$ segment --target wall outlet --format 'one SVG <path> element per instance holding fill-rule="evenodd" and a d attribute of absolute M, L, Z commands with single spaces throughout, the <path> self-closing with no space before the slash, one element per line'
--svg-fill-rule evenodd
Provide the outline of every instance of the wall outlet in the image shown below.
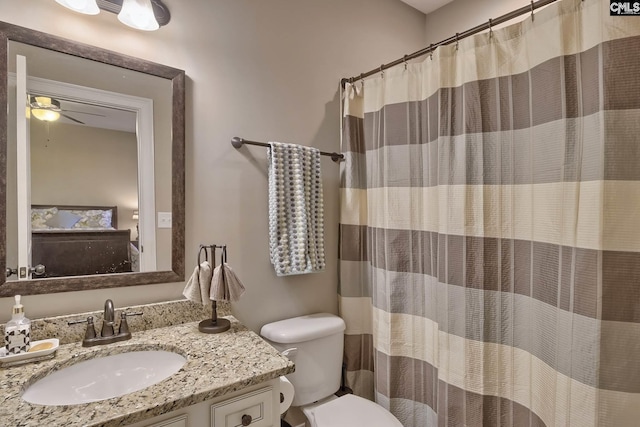
<path fill-rule="evenodd" d="M 157 227 L 160 228 L 171 228 L 172 226 L 172 213 L 170 212 L 158 212 L 157 217 Z"/>

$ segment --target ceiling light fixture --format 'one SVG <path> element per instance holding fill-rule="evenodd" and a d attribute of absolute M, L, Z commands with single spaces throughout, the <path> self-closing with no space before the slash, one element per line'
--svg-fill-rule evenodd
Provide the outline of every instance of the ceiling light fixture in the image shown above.
<path fill-rule="evenodd" d="M 59 113 L 55 111 L 43 109 L 32 109 L 31 111 L 32 115 L 38 119 L 43 121 L 50 122 L 58 120 L 60 117 L 60 113 Z"/>
<path fill-rule="evenodd" d="M 156 30 L 161 26 L 167 25 L 170 20 L 170 14 L 168 9 L 162 2 L 162 0 L 56 0 L 56 2 L 67 8 L 80 13 L 95 15 L 104 10 L 118 15 L 118 19 L 126 25 L 139 30 L 150 31 Z"/>
<path fill-rule="evenodd" d="M 60 112 L 55 110 L 60 110 L 60 105 L 59 101 L 47 97 L 39 96 L 31 97 L 31 114 L 35 117 L 40 120 L 49 122 L 58 120 L 60 117 Z"/>
<path fill-rule="evenodd" d="M 100 11 L 98 6 L 95 0 L 56 0 L 56 2 L 65 7 L 79 13 L 91 15 L 97 15 Z"/>
<path fill-rule="evenodd" d="M 153 31 L 159 29 L 159 24 L 155 17 L 150 0 L 124 0 L 121 11 L 118 15 L 118 20 L 126 25 L 136 29 L 147 31 Z"/>

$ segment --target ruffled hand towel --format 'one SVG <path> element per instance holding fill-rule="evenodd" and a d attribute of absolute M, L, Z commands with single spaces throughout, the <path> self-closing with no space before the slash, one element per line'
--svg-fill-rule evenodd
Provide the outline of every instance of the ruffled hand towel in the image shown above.
<path fill-rule="evenodd" d="M 236 301 L 245 293 L 245 287 L 232 269 L 231 269 L 227 263 L 223 263 L 215 268 L 213 272 L 213 277 L 211 283 L 211 290 L 210 299 L 218 301 Z"/>
<path fill-rule="evenodd" d="M 196 266 L 183 291 L 183 295 L 192 302 L 200 303 L 205 306 L 210 304 L 210 295 L 212 276 L 212 271 L 210 263 L 207 261 L 203 261 L 198 268 L 198 266 Z"/>
<path fill-rule="evenodd" d="M 322 271 L 325 267 L 324 240 L 323 195 L 319 150 L 294 144 L 271 142 L 268 152 L 269 166 L 269 233 L 271 261 L 278 276 L 309 273 Z"/>

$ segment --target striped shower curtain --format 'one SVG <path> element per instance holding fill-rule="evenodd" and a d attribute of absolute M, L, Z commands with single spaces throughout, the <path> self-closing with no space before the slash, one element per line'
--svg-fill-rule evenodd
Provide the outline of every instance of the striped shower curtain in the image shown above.
<path fill-rule="evenodd" d="M 340 311 L 346 322 L 345 354 L 347 384 L 358 394 L 375 400 L 398 417 L 405 427 L 468 426 L 593 426 L 640 427 L 640 17 L 609 17 L 609 0 L 561 0 L 516 24 L 442 47 L 419 62 L 387 70 L 382 76 L 346 85 L 342 142 L 347 161 L 341 166 Z"/>

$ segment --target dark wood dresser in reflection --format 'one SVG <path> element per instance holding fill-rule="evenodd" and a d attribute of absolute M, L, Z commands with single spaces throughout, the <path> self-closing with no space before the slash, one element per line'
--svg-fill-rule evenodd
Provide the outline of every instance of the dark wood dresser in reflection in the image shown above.
<path fill-rule="evenodd" d="M 101 219 L 106 215 L 102 223 L 88 223 L 92 228 L 76 228 L 68 225 L 63 228 L 32 228 L 32 261 L 32 265 L 41 264 L 45 266 L 45 274 L 37 277 L 59 277 L 132 272 L 131 249 L 131 234 L 129 229 L 118 230 L 117 206 L 41 205 L 32 205 L 32 227 L 38 215 L 47 215 L 46 218 L 51 218 L 63 212 L 76 216 L 73 222 L 90 215 L 92 221 L 97 221 L 96 216 Z M 104 228 L 95 228 L 101 224 Z M 50 224 L 47 220 L 46 225 Z"/>
<path fill-rule="evenodd" d="M 131 272 L 130 251 L 130 230 L 81 231 L 34 231 L 32 233 L 32 255 L 33 265 L 43 264 L 46 269 L 45 275 L 40 277 L 57 277 L 114 273 Z"/>

